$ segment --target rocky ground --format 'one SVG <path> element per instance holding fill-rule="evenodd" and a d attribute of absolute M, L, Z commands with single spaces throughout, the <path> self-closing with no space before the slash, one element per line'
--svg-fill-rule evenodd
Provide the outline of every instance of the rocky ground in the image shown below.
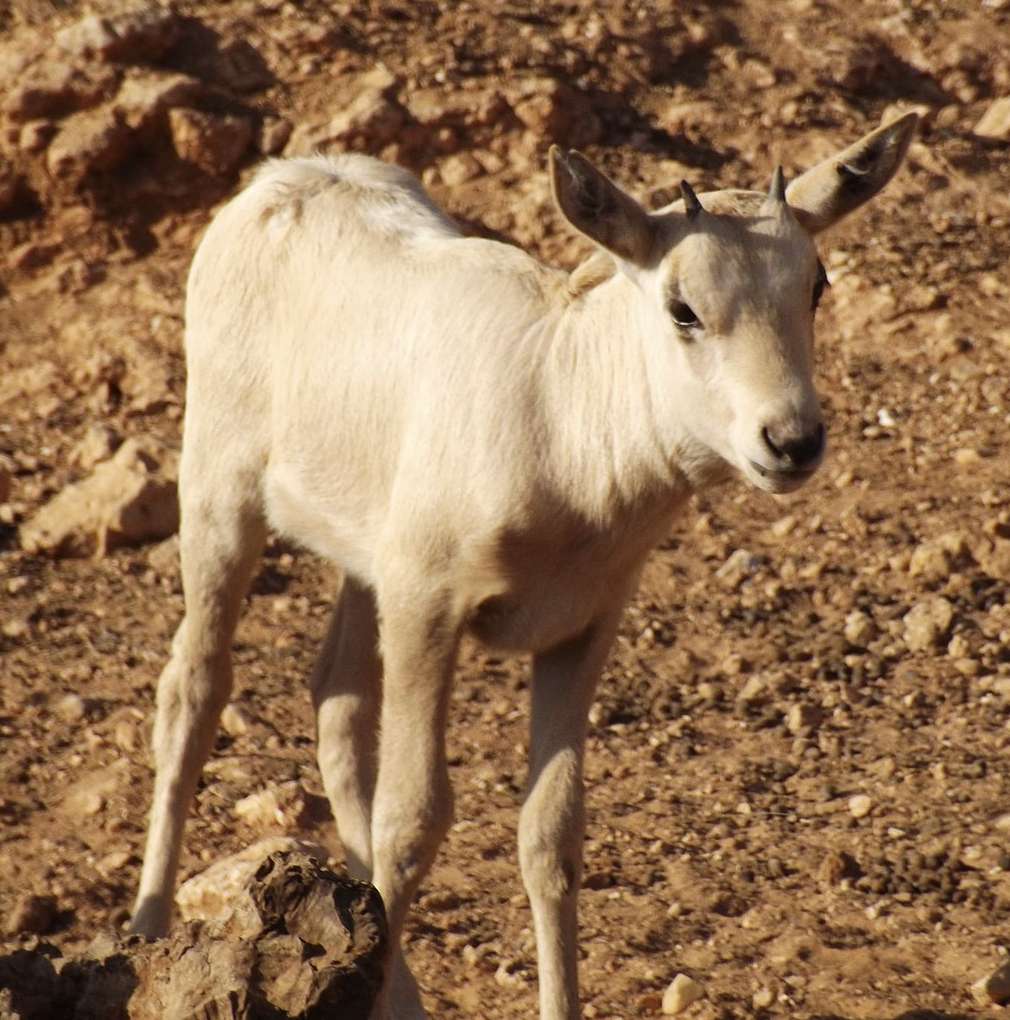
<path fill-rule="evenodd" d="M 689 974 L 707 994 L 689 1009 L 698 1020 L 747 1015 L 889 1018 L 917 1010 L 954 1017 L 995 1008 L 971 986 L 1005 961 L 1010 941 L 1010 471 L 1003 449 L 1010 422 L 1010 7 L 1005 0 L 805 0 L 698 3 L 375 0 L 365 3 L 182 0 L 171 9 L 56 0 L 13 0 L 0 8 L 0 834 L 0 920 L 12 941 L 39 933 L 68 953 L 124 922 L 136 882 L 151 779 L 148 742 L 155 683 L 181 610 L 172 497 L 182 398 L 182 292 L 187 263 L 206 220 L 265 154 L 356 148 L 407 164 L 469 229 L 515 240 L 556 264 L 573 265 L 587 253 L 551 208 L 544 164 L 549 142 L 577 145 L 652 206 L 669 201 L 683 176 L 697 188 L 764 185 L 775 162 L 795 173 L 899 110 L 918 109 L 924 122 L 905 169 L 875 206 L 821 242 L 832 285 L 819 314 L 818 374 L 829 418 L 831 460 L 803 493 L 775 499 L 737 485 L 699 501 L 651 561 L 593 708 L 582 942 L 586 1017 L 656 1016 L 673 975 Z M 536 957 L 513 844 L 525 771 L 526 665 L 466 647 L 455 692 L 450 740 L 458 819 L 412 917 L 409 950 L 434 1017 L 532 1015 Z M 187 832 L 184 876 L 265 834 L 288 832 L 337 847 L 313 757 L 313 730 L 305 683 L 338 578 L 332 568 L 278 541 L 271 543 L 236 640 L 237 688 Z"/>

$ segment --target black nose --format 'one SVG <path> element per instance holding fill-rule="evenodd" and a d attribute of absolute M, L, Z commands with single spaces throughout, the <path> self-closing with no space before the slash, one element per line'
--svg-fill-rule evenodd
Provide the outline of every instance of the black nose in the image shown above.
<path fill-rule="evenodd" d="M 762 437 L 767 447 L 777 459 L 789 462 L 790 466 L 796 469 L 802 469 L 809 466 L 818 460 L 823 452 L 825 441 L 825 430 L 823 424 L 818 424 L 812 431 L 799 434 L 795 428 L 783 427 L 763 427 Z"/>

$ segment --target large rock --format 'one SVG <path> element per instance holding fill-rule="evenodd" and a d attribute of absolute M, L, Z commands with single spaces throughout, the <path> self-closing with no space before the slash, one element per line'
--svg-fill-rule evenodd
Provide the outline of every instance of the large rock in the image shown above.
<path fill-rule="evenodd" d="M 382 901 L 374 887 L 337 876 L 306 855 L 274 852 L 260 865 L 230 917 L 222 922 L 184 926 L 169 941 L 158 944 L 138 974 L 140 981 L 129 1007 L 130 1020 L 162 1020 L 166 1017 L 214 1016 L 226 1020 L 260 1016 L 297 1017 L 307 1020 L 367 1020 L 381 983 L 387 935 Z"/>
<path fill-rule="evenodd" d="M 247 884 L 270 855 L 276 853 L 301 853 L 321 863 L 327 862 L 328 854 L 325 848 L 293 837 L 278 836 L 263 839 L 226 858 L 220 860 L 180 885 L 174 898 L 182 921 L 221 921 L 229 916 Z"/>
<path fill-rule="evenodd" d="M 176 486 L 177 454 L 153 439 L 125 441 L 111 459 L 98 465 L 88 478 L 63 490 L 21 527 L 20 544 L 27 551 L 60 557 L 101 556 L 116 548 L 164 539 L 178 530 L 179 514 Z"/>
<path fill-rule="evenodd" d="M 49 172 L 55 178 L 76 182 L 91 174 L 111 170 L 123 162 L 133 149 L 133 141 L 129 128 L 111 108 L 102 108 L 74 115 L 63 122 L 48 149 L 46 159 Z"/>
<path fill-rule="evenodd" d="M 14 121 L 27 121 L 44 117 L 61 116 L 96 105 L 115 85 L 118 76 L 111 68 L 79 67 L 58 60 L 44 59 L 39 63 L 31 66 L 18 78 L 10 82 L 10 89 L 0 106 L 0 110 Z"/>
<path fill-rule="evenodd" d="M 181 21 L 178 15 L 168 7 L 156 3 L 140 4 L 112 18 L 89 15 L 56 33 L 56 44 L 61 50 L 78 59 L 97 58 L 104 61 L 139 63 L 154 61 L 160 58 L 179 37 Z"/>
<path fill-rule="evenodd" d="M 156 125 L 163 126 L 166 110 L 191 105 L 204 91 L 202 83 L 188 75 L 172 72 L 147 71 L 131 74 L 124 79 L 116 96 L 113 106 L 130 129 L 145 129 Z"/>
<path fill-rule="evenodd" d="M 299 853 L 274 853 L 262 862 L 226 920 L 179 926 L 168 940 L 150 943 L 136 937 L 121 939 L 99 934 L 82 957 L 62 960 L 57 948 L 38 941 L 0 950 L 0 1016 L 7 1020 L 212 1020 L 332 1020 L 368 1020 L 382 980 L 387 934 L 381 898 L 373 887 L 330 872 L 310 857 Z"/>

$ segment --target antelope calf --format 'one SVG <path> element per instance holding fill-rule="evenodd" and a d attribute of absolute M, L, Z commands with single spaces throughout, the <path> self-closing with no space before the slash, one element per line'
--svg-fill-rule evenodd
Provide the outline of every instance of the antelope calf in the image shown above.
<path fill-rule="evenodd" d="M 345 578 L 311 686 L 317 715 L 319 764 L 352 875 L 373 880 L 386 904 L 393 948 L 378 1017 L 423 1018 L 420 996 L 399 948 L 405 914 L 453 817 L 444 732 L 460 635 L 533 655 L 529 782 L 519 821 L 519 856 L 538 946 L 540 1016 L 546 1020 L 578 1017 L 576 918 L 583 835 L 583 759 L 588 710 L 621 615 L 646 558 L 691 494 L 737 474 L 768 493 L 791 492 L 811 477 L 823 457 L 824 429 L 812 378 L 814 312 L 826 281 L 812 238 L 881 191 L 903 159 L 916 123 L 911 114 L 881 127 L 786 185 L 778 170 L 768 194 L 728 189 L 699 196 L 684 182 L 680 201 L 650 214 L 576 152 L 550 149 L 550 180 L 560 213 L 600 250 L 570 275 L 544 266 L 516 247 L 464 236 L 406 171 L 357 155 L 271 162 L 212 222 L 192 263 L 186 308 L 187 396 L 181 475 L 181 552 L 186 611 L 158 688 L 154 746 L 157 782 L 133 930 L 160 936 L 168 927 L 185 817 L 233 681 L 230 648 L 240 608 L 269 527 L 341 565 Z"/>

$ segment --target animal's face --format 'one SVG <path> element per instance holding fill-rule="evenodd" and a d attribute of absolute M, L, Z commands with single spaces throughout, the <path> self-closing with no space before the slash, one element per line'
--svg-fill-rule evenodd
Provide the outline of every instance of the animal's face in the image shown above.
<path fill-rule="evenodd" d="M 681 464 L 696 462 L 704 474 L 713 455 L 738 469 L 750 482 L 770 492 L 790 492 L 812 476 L 824 454 L 824 429 L 812 375 L 814 314 L 826 281 L 812 237 L 876 195 L 899 168 L 914 132 L 916 117 L 910 114 L 878 129 L 797 178 L 787 189 L 778 170 L 768 193 L 721 191 L 698 198 L 686 183 L 682 184 L 683 200 L 657 213 L 649 213 L 578 154 L 552 149 L 552 183 L 557 204 L 569 222 L 611 253 L 636 286 L 629 312 L 640 327 L 649 366 L 649 384 L 656 430 L 670 441 Z"/>
<path fill-rule="evenodd" d="M 670 246 L 654 269 L 638 271 L 638 283 L 654 312 L 653 362 L 662 372 L 680 425 L 760 488 L 773 492 L 788 492 L 806 481 L 821 463 L 824 447 L 824 428 L 813 380 L 813 329 L 815 313 L 826 279 L 811 238 L 785 204 L 750 193 L 734 193 L 724 198 L 717 194 L 704 200 L 708 208 L 689 218 L 675 213 L 667 218 L 664 242 Z"/>

